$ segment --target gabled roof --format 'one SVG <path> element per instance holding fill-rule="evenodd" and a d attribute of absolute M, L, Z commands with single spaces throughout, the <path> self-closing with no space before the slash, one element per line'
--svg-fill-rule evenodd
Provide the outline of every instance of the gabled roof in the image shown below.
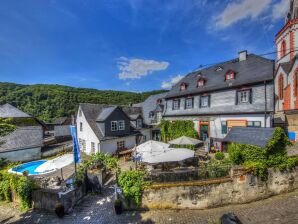
<path fill-rule="evenodd" d="M 263 128 L 243 127 L 232 127 L 231 129 L 223 141 L 226 142 L 232 142 L 237 143 L 254 145 L 260 147 L 265 147 L 271 138 L 275 130 L 274 128 Z"/>
<path fill-rule="evenodd" d="M 151 111 L 155 111 L 156 108 L 157 110 L 157 100 L 159 99 L 163 100 L 162 101 L 161 105 L 165 103 L 164 97 L 168 94 L 167 93 L 166 91 L 165 93 L 157 94 L 149 96 L 143 103 L 139 104 L 132 105 L 135 106 L 141 106 L 144 122 L 145 124 L 150 125 L 153 118 L 149 118 L 149 114 Z"/>
<path fill-rule="evenodd" d="M 88 123 L 95 134 L 98 138 L 99 140 L 103 140 L 115 138 L 118 136 L 104 136 L 98 125 L 98 122 L 102 122 L 106 120 L 113 112 L 116 108 L 120 108 L 128 118 L 130 120 L 129 115 L 124 111 L 126 110 L 127 111 L 131 110 L 133 111 L 137 109 L 133 108 L 135 109 L 127 109 L 130 107 L 121 107 L 108 105 L 100 104 L 96 104 L 82 103 L 79 105 Z M 135 134 L 139 134 L 131 132 L 131 135 Z"/>
<path fill-rule="evenodd" d="M 100 113 L 98 117 L 97 116 L 97 121 L 105 121 L 113 112 L 117 107 L 116 106 L 112 106 L 112 107 L 103 108 Z"/>
<path fill-rule="evenodd" d="M 27 149 L 37 147 L 41 147 L 43 143 L 42 144 L 43 138 L 43 131 L 41 127 L 42 126 L 29 126 L 25 127 L 20 127 L 11 133 L 3 137 L 0 137 L 0 142 L 3 142 L 3 144 L 0 144 L 0 152 L 15 151 L 13 150 L 23 149 Z"/>
<path fill-rule="evenodd" d="M 87 121 L 94 133 L 98 138 L 98 139 L 102 139 L 104 137 L 96 122 L 97 119 L 103 109 L 111 107 L 111 106 L 100 104 L 81 103 L 80 102 L 79 106 L 83 113 Z"/>
<path fill-rule="evenodd" d="M 168 93 L 165 98 L 169 98 L 174 97 L 183 96 L 191 94 L 196 94 L 228 88 L 232 88 L 245 85 L 252 84 L 265 81 L 273 81 L 274 65 L 274 61 L 252 54 L 248 54 L 246 60 L 240 62 L 238 58 L 233 60 L 218 64 L 205 69 L 193 72 L 187 75 L 175 85 L 172 88 Z M 234 70 L 237 74 L 236 78 L 232 80 L 225 81 L 225 73 L 230 70 Z M 200 77 L 204 77 L 206 83 L 203 87 L 197 88 L 197 82 Z M 188 83 L 188 87 L 185 91 L 180 91 L 180 83 Z M 217 72 L 216 70 L 219 66 L 223 67 L 223 70 Z"/>
<path fill-rule="evenodd" d="M 276 76 L 279 70 L 279 68 L 282 68 L 287 75 L 290 73 L 297 59 L 297 55 L 295 55 L 293 59 L 288 62 L 280 63 L 278 66 L 275 71 L 275 74 Z"/>
<path fill-rule="evenodd" d="M 8 104 L 0 105 L 0 117 L 3 118 L 26 118 L 33 117 L 15 107 L 7 103 Z"/>
<path fill-rule="evenodd" d="M 65 124 L 66 125 L 71 124 L 71 118 L 65 117 L 60 117 L 55 119 L 53 119 L 55 120 L 51 123 L 57 125 L 61 125 Z"/>

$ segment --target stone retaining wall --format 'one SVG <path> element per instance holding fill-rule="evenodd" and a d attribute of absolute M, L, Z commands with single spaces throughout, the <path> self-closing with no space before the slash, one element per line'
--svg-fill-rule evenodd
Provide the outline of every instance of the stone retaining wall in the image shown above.
<path fill-rule="evenodd" d="M 269 176 L 267 181 L 263 181 L 259 178 L 251 174 L 246 173 L 245 170 L 240 168 L 241 169 L 233 169 L 231 173 L 231 177 L 219 179 L 193 182 L 184 182 L 168 184 L 159 184 L 153 185 L 144 190 L 142 198 L 142 208 L 153 208 L 190 209 L 202 209 L 216 207 L 231 204 L 245 203 L 270 197 L 270 196 L 291 191 L 298 188 L 298 167 L 295 170 L 282 172 L 279 171 L 269 170 Z"/>

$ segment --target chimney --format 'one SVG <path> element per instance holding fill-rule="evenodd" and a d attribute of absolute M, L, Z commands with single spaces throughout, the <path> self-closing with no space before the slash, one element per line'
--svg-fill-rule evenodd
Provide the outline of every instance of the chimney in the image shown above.
<path fill-rule="evenodd" d="M 245 61 L 247 58 L 247 50 L 243 50 L 245 51 L 241 51 L 237 54 L 239 54 L 239 61 Z"/>

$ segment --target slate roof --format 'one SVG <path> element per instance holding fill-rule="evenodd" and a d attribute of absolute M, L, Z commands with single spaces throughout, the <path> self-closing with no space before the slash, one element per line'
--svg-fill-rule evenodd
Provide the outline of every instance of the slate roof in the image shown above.
<path fill-rule="evenodd" d="M 71 118 L 65 117 L 61 117 L 54 119 L 55 120 L 51 123 L 53 124 L 58 125 L 64 125 L 62 124 L 66 125 L 71 124 Z"/>
<path fill-rule="evenodd" d="M 25 127 L 20 127 L 18 128 L 13 132 L 3 137 L 0 137 L 0 142 L 4 144 L 0 144 L 0 152 L 5 152 L 17 150 L 21 149 L 25 149 L 37 147 L 41 147 L 43 143 L 43 131 L 41 126 L 29 126 Z"/>
<path fill-rule="evenodd" d="M 165 93 L 157 94 L 149 96 L 143 103 L 137 104 L 132 105 L 134 106 L 138 106 L 142 108 L 142 112 L 145 124 L 150 125 L 152 120 L 155 118 L 149 118 L 149 113 L 152 111 L 156 111 L 154 110 L 159 109 L 161 108 L 157 108 L 157 100 L 159 99 L 163 100 L 162 101 L 161 105 L 165 103 L 164 97 L 168 94 L 167 93 L 166 91 Z"/>
<path fill-rule="evenodd" d="M 238 58 L 233 60 L 217 64 L 208 68 L 193 72 L 187 75 L 175 85 L 172 88 L 168 93 L 165 98 L 168 98 L 192 94 L 196 94 L 228 88 L 233 88 L 239 86 L 265 81 L 273 80 L 274 66 L 274 61 L 252 54 L 248 54 L 247 59 L 240 62 Z M 225 81 L 225 75 L 229 70 L 233 70 L 236 74 L 234 80 Z M 204 87 L 197 87 L 197 82 L 199 78 L 203 78 L 205 81 Z M 180 84 L 185 83 L 187 84 L 187 89 L 183 91 L 180 91 Z M 219 66 L 223 69 L 216 71 Z"/>
<path fill-rule="evenodd" d="M 7 103 L 8 104 L 0 105 L 0 117 L 3 118 L 26 118 L 33 117 L 29 115 L 15 107 Z"/>
<path fill-rule="evenodd" d="M 100 104 L 80 103 L 80 107 L 88 123 L 95 134 L 97 136 L 99 140 L 105 140 L 110 139 L 117 138 L 117 136 L 104 136 L 103 134 L 98 126 L 97 122 L 102 122 L 118 107 L 116 106 L 115 106 Z M 139 134 L 138 132 L 134 132 L 134 130 L 132 130 L 130 134 L 130 135 Z M 124 108 L 122 108 L 124 112 L 128 115 L 124 110 L 125 107 L 128 110 L 125 106 Z"/>
<path fill-rule="evenodd" d="M 263 128 L 243 127 L 232 127 L 231 129 L 223 141 L 226 142 L 230 142 L 253 145 L 261 147 L 265 147 L 270 139 L 271 139 L 275 129 L 273 128 Z"/>
<path fill-rule="evenodd" d="M 97 116 L 97 121 L 105 121 L 113 112 L 117 107 L 115 106 L 110 106 L 112 107 L 103 108 L 100 113 L 98 117 Z"/>

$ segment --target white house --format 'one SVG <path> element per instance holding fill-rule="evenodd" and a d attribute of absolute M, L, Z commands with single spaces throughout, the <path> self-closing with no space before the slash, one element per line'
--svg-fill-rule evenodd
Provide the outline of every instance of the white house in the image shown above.
<path fill-rule="evenodd" d="M 146 126 L 143 122 L 143 119 L 141 113 L 141 108 L 133 107 L 123 107 L 104 105 L 83 103 L 79 105 L 76 121 L 78 138 L 81 150 L 87 154 L 91 154 L 96 152 L 100 152 L 112 154 L 121 149 L 129 149 L 151 137 L 148 134 Z"/>

